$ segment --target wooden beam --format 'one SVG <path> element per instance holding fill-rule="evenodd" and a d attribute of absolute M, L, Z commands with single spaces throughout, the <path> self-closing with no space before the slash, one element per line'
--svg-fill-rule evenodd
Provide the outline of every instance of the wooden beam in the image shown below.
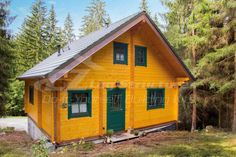
<path fill-rule="evenodd" d="M 103 135 L 104 134 L 103 123 L 103 83 L 101 82 L 99 82 L 99 135 Z"/>
<path fill-rule="evenodd" d="M 135 58 L 134 48 L 133 39 L 133 33 L 134 35 L 133 31 L 130 31 L 130 127 L 133 128 L 134 126 L 134 76 Z"/>
<path fill-rule="evenodd" d="M 53 125 L 52 133 L 52 137 L 51 142 L 53 143 L 57 143 L 58 137 L 58 131 L 57 133 L 58 129 L 57 130 L 58 126 L 58 121 L 57 123 L 58 119 L 58 100 L 59 92 L 55 90 L 53 91 L 52 92 L 53 99 L 52 112 L 53 117 L 52 121 L 53 123 L 52 127 Z"/>
<path fill-rule="evenodd" d="M 38 97 L 38 124 L 39 128 L 42 128 L 42 89 L 40 88 L 37 89 Z"/>
<path fill-rule="evenodd" d="M 68 73 L 66 73 L 63 78 L 66 79 L 68 78 Z"/>

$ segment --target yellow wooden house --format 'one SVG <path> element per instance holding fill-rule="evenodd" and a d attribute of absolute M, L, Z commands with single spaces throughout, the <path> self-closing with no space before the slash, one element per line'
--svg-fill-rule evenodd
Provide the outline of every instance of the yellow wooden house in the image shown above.
<path fill-rule="evenodd" d="M 28 132 L 34 138 L 38 138 L 43 135 L 50 139 L 54 143 L 61 143 L 86 138 L 98 137 L 105 134 L 107 130 L 122 131 L 129 129 L 140 129 L 169 123 L 176 124 L 178 117 L 178 106 L 179 88 L 183 83 L 194 79 L 192 75 L 174 51 L 167 40 L 148 15 L 144 12 L 139 12 L 103 28 L 68 44 L 47 58 L 19 77 L 20 79 L 25 81 L 25 93 L 24 97 L 25 111 L 28 116 Z"/>

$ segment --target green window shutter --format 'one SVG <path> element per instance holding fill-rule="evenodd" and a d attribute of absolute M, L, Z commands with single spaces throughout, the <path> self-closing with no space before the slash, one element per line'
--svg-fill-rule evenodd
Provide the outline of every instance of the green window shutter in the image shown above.
<path fill-rule="evenodd" d="M 68 93 L 68 118 L 85 117 L 91 117 L 92 109 L 92 90 L 69 90 Z"/>
<path fill-rule="evenodd" d="M 124 43 L 114 42 L 113 45 L 113 63 L 116 64 L 128 64 L 128 44 Z"/>
<path fill-rule="evenodd" d="M 72 118 L 73 117 L 72 114 L 72 109 L 71 102 L 72 92 L 70 91 L 68 91 L 68 118 Z"/>
<path fill-rule="evenodd" d="M 147 66 L 147 48 L 142 46 L 137 46 L 136 44 L 135 49 L 135 66 Z"/>
<path fill-rule="evenodd" d="M 163 88 L 150 88 L 152 89 L 147 89 L 147 110 L 153 109 L 164 108 L 165 108 L 165 89 Z"/>

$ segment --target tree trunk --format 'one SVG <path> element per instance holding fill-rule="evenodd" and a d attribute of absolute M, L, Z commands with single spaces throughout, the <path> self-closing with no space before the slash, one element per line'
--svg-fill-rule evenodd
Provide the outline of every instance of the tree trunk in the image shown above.
<path fill-rule="evenodd" d="M 232 131 L 235 132 L 236 132 L 236 87 L 234 90 L 234 104 L 233 117 Z M 235 79 L 236 77 L 236 52 L 235 54 Z"/>
<path fill-rule="evenodd" d="M 219 115 L 218 120 L 218 127 L 221 128 L 221 106 L 220 109 L 218 111 L 218 117 Z"/>
<path fill-rule="evenodd" d="M 197 113 L 197 106 L 196 102 L 197 92 L 196 87 L 193 87 L 193 99 L 194 103 L 193 101 L 192 112 L 192 122 L 191 131 L 192 133 L 195 129 L 196 130 Z M 194 69 L 196 66 L 196 49 L 194 44 L 192 47 L 192 65 Z M 195 34 L 195 31 L 193 27 L 192 29 L 192 36 L 196 35 Z"/>
<path fill-rule="evenodd" d="M 196 89 L 194 86 L 193 91 L 193 100 L 194 102 L 192 108 L 192 122 L 191 131 L 192 133 L 195 129 L 196 131 L 196 126 L 197 114 L 196 99 Z"/>

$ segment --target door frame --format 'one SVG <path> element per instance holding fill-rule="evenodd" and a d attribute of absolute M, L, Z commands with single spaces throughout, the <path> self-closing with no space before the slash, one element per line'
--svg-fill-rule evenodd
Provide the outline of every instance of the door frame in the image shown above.
<path fill-rule="evenodd" d="M 125 130 L 126 118 L 125 119 L 126 113 L 126 88 L 121 88 L 115 87 L 117 88 L 107 88 L 107 95 L 106 100 L 107 98 L 106 105 L 106 113 L 107 111 L 106 118 L 106 131 L 109 130 L 108 125 L 108 121 L 109 123 L 108 118 L 108 113 L 109 115 L 108 108 L 108 104 L 109 98 L 108 100 L 109 92 L 116 90 L 121 90 L 124 94 L 124 99 L 123 97 L 124 101 L 123 99 L 124 103 L 124 108 L 123 110 L 124 114 L 123 129 L 116 132 L 123 131 Z"/>

